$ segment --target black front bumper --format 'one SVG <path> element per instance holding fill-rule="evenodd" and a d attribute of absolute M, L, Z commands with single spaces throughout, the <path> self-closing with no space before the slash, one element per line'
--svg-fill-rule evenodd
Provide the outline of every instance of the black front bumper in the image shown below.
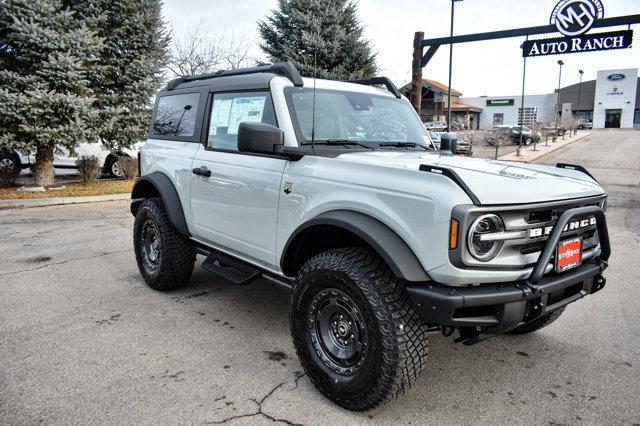
<path fill-rule="evenodd" d="M 605 285 L 606 281 L 602 274 L 607 265 L 610 249 L 606 220 L 603 212 L 598 206 L 588 206 L 567 210 L 558 219 L 529 277 L 525 280 L 515 282 L 488 284 L 465 287 L 455 287 L 430 283 L 426 285 L 410 285 L 406 289 L 415 309 L 425 323 L 432 326 L 457 327 L 471 332 L 461 332 L 461 340 L 470 345 L 489 336 L 506 332 L 522 324 L 529 322 L 602 289 Z M 544 274 L 562 234 L 564 226 L 575 216 L 581 216 L 595 214 L 601 249 L 599 256 L 584 263 L 575 269 L 561 273 L 552 272 Z"/>
<path fill-rule="evenodd" d="M 426 324 L 440 326 L 463 327 L 482 327 L 484 333 L 497 334 L 505 332 L 521 324 L 531 321 L 603 288 L 606 281 L 601 274 L 603 268 L 600 264 L 588 262 L 571 271 L 545 276 L 534 290 L 523 282 L 490 284 L 471 287 L 454 287 L 437 285 L 411 286 L 406 288 L 416 310 Z"/>

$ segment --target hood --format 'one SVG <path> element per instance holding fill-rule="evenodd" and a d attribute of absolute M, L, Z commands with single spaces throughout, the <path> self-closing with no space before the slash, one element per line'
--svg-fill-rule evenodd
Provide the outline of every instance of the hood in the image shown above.
<path fill-rule="evenodd" d="M 557 168 L 552 166 L 532 165 L 465 157 L 431 151 L 427 152 L 412 151 L 404 152 L 379 150 L 368 152 L 346 153 L 339 156 L 340 160 L 415 170 L 418 173 L 429 173 L 418 170 L 421 164 L 450 168 L 459 176 L 480 201 L 482 205 L 532 203 L 570 199 L 601 195 L 605 192 L 598 183 L 583 173 L 573 170 Z"/>

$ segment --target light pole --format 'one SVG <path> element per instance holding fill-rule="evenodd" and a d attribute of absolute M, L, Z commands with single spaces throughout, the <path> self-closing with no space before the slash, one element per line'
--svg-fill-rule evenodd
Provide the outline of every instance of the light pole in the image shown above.
<path fill-rule="evenodd" d="M 517 150 L 516 155 L 521 157 L 521 149 L 523 138 L 523 134 L 524 106 L 525 87 L 526 69 L 526 57 L 523 57 L 523 69 L 522 88 L 520 110 L 520 132 Z M 527 35 L 525 41 L 528 41 L 528 35 Z M 522 48 L 524 47 L 524 43 L 521 47 Z M 534 145 L 534 151 L 535 149 L 535 143 Z"/>
<path fill-rule="evenodd" d="M 576 114 L 576 118 L 578 118 L 578 114 L 580 111 L 581 90 L 581 86 L 584 72 L 581 68 L 579 71 L 580 77 L 578 95 L 577 110 Z"/>
<path fill-rule="evenodd" d="M 561 79 L 562 67 L 565 63 L 561 60 L 558 60 L 557 62 L 559 66 L 559 70 L 558 91 L 557 97 L 556 114 L 555 131 L 557 135 L 559 118 L 561 111 L 560 99 L 561 83 Z"/>
<path fill-rule="evenodd" d="M 452 73 L 452 61 L 453 47 L 453 43 L 450 43 L 449 65 L 449 80 L 448 84 L 447 107 L 447 125 L 448 131 L 451 131 L 451 95 Z M 451 0 L 451 17 L 450 32 L 450 36 L 453 37 L 454 23 L 454 14 L 455 2 L 463 0 Z"/>

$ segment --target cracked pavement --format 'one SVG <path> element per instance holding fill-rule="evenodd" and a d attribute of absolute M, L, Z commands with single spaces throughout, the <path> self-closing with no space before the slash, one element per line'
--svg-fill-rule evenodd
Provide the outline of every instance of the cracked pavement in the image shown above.
<path fill-rule="evenodd" d="M 431 339 L 427 371 L 410 392 L 395 402 L 367 413 L 350 413 L 322 398 L 303 373 L 288 336 L 288 292 L 263 280 L 246 287 L 236 287 L 196 267 L 190 286 L 163 294 L 147 288 L 138 274 L 131 242 L 132 219 L 126 201 L 0 211 L 0 311 L 0 424 L 133 424 L 202 423 L 211 424 L 303 424 L 476 423 L 491 424 L 538 423 L 640 424 L 640 298 L 637 293 L 640 275 L 640 132 L 603 130 L 542 160 L 550 164 L 559 161 L 584 164 L 610 192 L 608 218 L 613 248 L 605 290 L 570 306 L 558 321 L 543 331 L 527 336 L 501 336 L 468 348 L 436 335 Z"/>

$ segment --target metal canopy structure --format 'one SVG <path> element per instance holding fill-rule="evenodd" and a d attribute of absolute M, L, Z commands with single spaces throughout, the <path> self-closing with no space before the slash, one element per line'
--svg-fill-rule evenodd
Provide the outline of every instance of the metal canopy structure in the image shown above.
<path fill-rule="evenodd" d="M 557 33 L 559 29 L 554 25 L 539 26 L 515 29 L 472 34 L 449 37 L 444 37 L 424 40 L 424 32 L 416 32 L 414 38 L 414 47 L 412 67 L 412 93 L 411 100 L 412 104 L 418 113 L 420 113 L 422 97 L 422 70 L 429 62 L 441 45 L 481 41 L 508 38 L 546 34 Z M 597 19 L 593 23 L 592 28 L 603 28 L 607 27 L 637 24 L 640 23 L 640 14 Z M 428 47 L 427 53 L 423 52 L 425 47 Z"/>

